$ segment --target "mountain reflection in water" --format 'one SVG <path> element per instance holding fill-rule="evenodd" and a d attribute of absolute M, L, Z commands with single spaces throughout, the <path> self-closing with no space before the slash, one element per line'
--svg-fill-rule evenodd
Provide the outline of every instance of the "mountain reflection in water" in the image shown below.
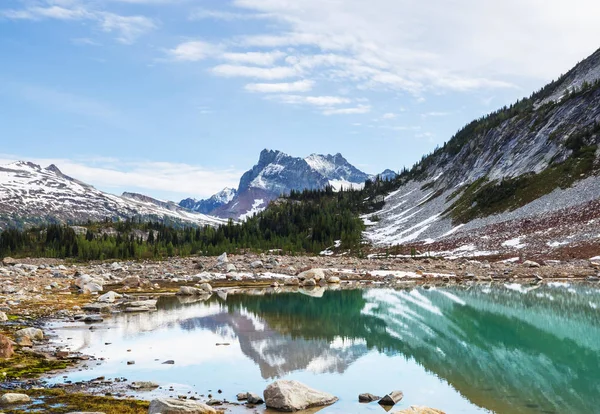
<path fill-rule="evenodd" d="M 600 322 L 597 307 L 600 303 L 600 291 L 591 285 L 570 286 L 556 283 L 535 288 L 516 285 L 478 286 L 423 290 L 370 289 L 366 290 L 328 290 L 312 296 L 295 292 L 272 294 L 229 294 L 225 299 L 214 296 L 205 301 L 177 298 L 160 298 L 158 305 L 159 311 L 152 314 L 116 316 L 115 322 L 123 328 L 125 335 L 151 334 L 157 330 L 209 331 L 238 342 L 242 353 L 257 365 L 264 381 L 300 372 L 344 374 L 359 358 L 374 352 L 390 358 L 400 356 L 423 367 L 427 374 L 445 381 L 473 404 L 496 413 L 597 413 L 600 406 Z M 368 389 L 369 378 L 363 378 L 364 384 Z M 401 382 L 409 382 L 412 378 L 400 378 Z M 382 372 L 392 366 L 380 366 Z"/>

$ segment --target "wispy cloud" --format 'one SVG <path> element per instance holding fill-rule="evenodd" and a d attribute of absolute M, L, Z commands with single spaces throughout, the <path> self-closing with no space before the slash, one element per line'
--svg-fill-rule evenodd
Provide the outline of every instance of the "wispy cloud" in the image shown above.
<path fill-rule="evenodd" d="M 238 63 L 258 65 L 261 66 L 270 66 L 274 64 L 286 55 L 285 53 L 278 51 L 273 51 L 271 52 L 262 52 L 226 53 L 223 54 L 219 57 L 225 60 L 234 62 Z"/>
<path fill-rule="evenodd" d="M 273 18 L 274 16 L 269 14 L 263 13 L 247 13 L 233 12 L 220 10 L 200 9 L 196 9 L 191 13 L 189 18 L 192 20 L 197 20 L 210 19 L 228 21 L 245 20 L 249 20 L 264 19 Z"/>
<path fill-rule="evenodd" d="M 213 44 L 202 41 L 197 40 L 193 41 L 189 41 L 179 44 L 174 48 L 167 51 L 168 55 L 173 59 L 177 61 L 183 61 L 194 62 L 202 60 L 215 55 L 221 51 L 221 48 Z"/>
<path fill-rule="evenodd" d="M 277 66 L 268 68 L 248 66 L 223 64 L 212 68 L 212 73 L 219 76 L 228 77 L 245 77 L 269 80 L 276 80 L 294 77 L 298 75 L 298 72 L 294 68 L 285 66 Z"/>
<path fill-rule="evenodd" d="M 323 113 L 325 115 L 344 115 L 361 114 L 365 114 L 371 111 L 371 105 L 359 105 L 355 107 L 341 108 L 329 108 L 324 110 Z"/>
<path fill-rule="evenodd" d="M 29 20 L 36 21 L 50 19 L 65 21 L 72 21 L 87 20 L 96 22 L 102 31 L 115 34 L 118 41 L 125 44 L 131 44 L 141 36 L 157 28 L 158 24 L 155 20 L 144 16 L 125 16 L 109 12 L 96 10 L 83 6 L 77 2 L 67 1 L 60 1 L 56 6 L 57 1 L 45 0 L 42 5 L 32 6 L 21 9 L 8 9 L 0 10 L 0 17 L 15 20 Z"/>
<path fill-rule="evenodd" d="M 311 80 L 301 80 L 296 82 L 286 83 L 253 83 L 245 85 L 244 89 L 250 92 L 269 93 L 280 93 L 303 92 L 307 92 L 311 90 L 314 86 L 315 82 Z"/>

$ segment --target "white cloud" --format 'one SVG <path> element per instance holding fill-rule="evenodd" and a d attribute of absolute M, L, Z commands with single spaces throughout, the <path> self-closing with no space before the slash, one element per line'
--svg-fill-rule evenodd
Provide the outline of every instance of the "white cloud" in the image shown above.
<path fill-rule="evenodd" d="M 191 13 L 190 18 L 192 20 L 198 20 L 209 19 L 229 21 L 241 20 L 245 20 L 264 19 L 271 18 L 274 17 L 268 14 L 238 13 L 219 10 L 200 9 L 196 9 Z"/>
<path fill-rule="evenodd" d="M 212 72 L 216 75 L 226 77 L 246 77 L 270 80 L 275 80 L 288 78 L 297 76 L 298 72 L 294 68 L 282 66 L 278 66 L 269 68 L 254 67 L 248 66 L 223 64 L 212 68 Z"/>
<path fill-rule="evenodd" d="M 117 34 L 117 40 L 125 44 L 131 44 L 139 37 L 156 28 L 157 26 L 153 20 L 143 16 L 122 16 L 111 13 L 103 12 L 97 14 L 102 30 L 109 33 L 116 32 Z"/>
<path fill-rule="evenodd" d="M 382 119 L 393 119 L 397 117 L 397 114 L 393 113 L 386 113 L 382 115 Z"/>
<path fill-rule="evenodd" d="M 281 93 L 302 92 L 306 92 L 312 90 L 315 82 L 311 80 L 301 80 L 296 82 L 286 83 L 253 83 L 245 85 L 244 89 L 250 92 L 271 93 Z"/>
<path fill-rule="evenodd" d="M 238 63 L 250 64 L 264 66 L 270 66 L 285 56 L 285 53 L 278 51 L 274 51 L 272 52 L 256 52 L 234 53 L 225 53 L 220 56 L 222 59 Z"/>
<path fill-rule="evenodd" d="M 187 197 L 207 197 L 227 187 L 236 187 L 242 172 L 235 169 L 211 169 L 183 163 L 178 163 L 151 161 L 137 161 L 108 158 L 95 157 L 71 159 L 61 158 L 24 158 L 14 155 L 0 154 L 0 165 L 20 160 L 30 161 L 43 166 L 54 164 L 64 173 L 76 179 L 92 185 L 104 191 L 119 194 L 125 191 L 133 191 L 142 192 L 150 196 L 177 201 Z"/>
<path fill-rule="evenodd" d="M 87 20 L 96 22 L 102 30 L 108 33 L 115 33 L 119 42 L 126 44 L 131 44 L 139 37 L 157 28 L 157 24 L 154 20 L 144 16 L 124 16 L 109 12 L 94 10 L 81 6 L 78 2 L 70 1 L 44 0 L 44 6 L 33 6 L 18 10 L 12 9 L 0 10 L 0 17 L 15 20 L 31 20 L 35 21 L 49 19 L 68 21 L 74 21 Z"/>
<path fill-rule="evenodd" d="M 596 18 L 600 11 L 600 4 L 595 0 L 574 0 L 568 3 L 561 0 L 508 0 L 500 2 L 484 2 L 473 0 L 456 0 L 449 6 L 446 0 L 432 0 L 428 2 L 417 2 L 413 0 L 348 0 L 340 1 L 304 0 L 300 2 L 292 0 L 235 0 L 233 4 L 248 12 L 270 14 L 283 23 L 279 32 L 241 37 L 239 43 L 248 46 L 271 48 L 310 46 L 320 51 L 349 57 L 374 74 L 363 83 L 370 88 L 385 86 L 414 93 L 424 90 L 446 89 L 460 91 L 479 89 L 505 88 L 513 85 L 515 78 L 548 80 L 567 70 L 575 63 L 595 50 L 600 33 Z M 340 64 L 339 68 L 346 77 L 351 75 L 357 64 Z"/>
<path fill-rule="evenodd" d="M 306 104 L 318 106 L 330 106 L 344 104 L 352 102 L 349 98 L 332 96 L 313 96 L 291 95 L 277 95 L 273 98 L 281 102 L 289 104 Z"/>
<path fill-rule="evenodd" d="M 202 41 L 189 41 L 180 44 L 173 49 L 169 50 L 168 53 L 174 60 L 181 61 L 188 61 L 193 62 L 202 60 L 212 56 L 220 50 L 218 46 Z"/>
<path fill-rule="evenodd" d="M 371 105 L 359 105 L 355 107 L 341 108 L 329 108 L 324 110 L 323 113 L 325 115 L 342 115 L 361 114 L 365 114 L 371 111 Z"/>

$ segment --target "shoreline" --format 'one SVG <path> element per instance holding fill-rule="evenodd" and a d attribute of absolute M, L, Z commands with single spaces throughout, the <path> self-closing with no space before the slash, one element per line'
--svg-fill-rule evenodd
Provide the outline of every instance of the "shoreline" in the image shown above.
<path fill-rule="evenodd" d="M 3 381 L 0 385 L 4 390 L 22 389 L 24 392 L 51 399 L 55 398 L 59 389 L 65 392 L 64 400 L 81 398 L 81 394 L 97 398 L 100 409 L 110 399 L 139 406 L 130 412 L 144 412 L 146 402 L 142 395 L 132 397 L 118 388 L 108 396 L 102 389 L 93 388 L 104 380 L 96 378 L 81 384 L 51 385 L 44 383 L 51 371 L 53 377 L 79 369 L 88 361 L 94 361 L 95 357 L 65 352 L 68 344 L 52 343 L 51 324 L 76 321 L 79 315 L 108 315 L 115 310 L 124 311 L 126 304 L 151 301 L 162 296 L 174 296 L 183 287 L 198 289 L 208 283 L 213 294 L 246 293 L 259 290 L 263 294 L 302 290 L 312 292 L 326 289 L 421 288 L 480 284 L 542 285 L 549 282 L 590 283 L 596 285 L 599 266 L 593 261 L 535 263 L 493 262 L 493 263 L 468 260 L 443 261 L 442 259 L 365 259 L 264 256 L 262 267 L 250 271 L 251 265 L 261 258 L 253 255 L 233 256 L 223 263 L 215 263 L 217 258 L 188 258 L 169 262 L 149 262 L 140 267 L 134 262 L 75 265 L 71 270 L 63 265 L 42 268 L 41 278 L 24 277 L 35 295 L 25 298 L 23 292 L 6 293 L 2 297 L 10 319 L 3 324 L 4 333 L 10 336 L 18 327 L 40 327 L 50 340 L 29 348 L 16 346 L 16 355 L 33 354 L 45 361 L 68 365 L 58 371 L 51 369 L 32 380 L 22 382 Z M 81 295 L 74 286 L 83 274 L 95 276 L 109 272 L 99 272 L 98 269 L 126 269 L 126 270 L 112 270 L 101 292 Z M 63 266 L 62 289 L 45 289 L 47 271 Z M 179 273 L 196 273 L 196 274 L 178 275 L 169 271 L 166 277 L 141 279 L 140 276 L 148 268 L 155 269 L 166 266 L 179 269 Z M 324 277 L 313 285 L 298 277 L 310 269 L 323 269 Z M 113 303 L 102 303 L 97 300 L 109 291 L 124 296 Z M 265 268 L 265 263 L 281 260 L 273 269 Z M 240 404 L 216 406 L 218 408 L 239 409 Z M 225 272 L 228 263 L 241 269 Z M 98 320 L 90 324 L 90 328 L 104 322 Z M 131 287 L 131 276 L 139 286 Z M 113 274 L 123 273 L 118 281 Z M 126 381 L 118 385 L 127 387 Z"/>

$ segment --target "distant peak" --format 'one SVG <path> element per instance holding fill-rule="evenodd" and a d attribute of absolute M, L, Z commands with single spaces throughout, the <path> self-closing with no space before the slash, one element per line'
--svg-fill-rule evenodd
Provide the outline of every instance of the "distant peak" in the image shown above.
<path fill-rule="evenodd" d="M 56 173 L 58 175 L 63 175 L 62 171 L 54 164 L 52 164 L 45 168 L 48 171 Z"/>

